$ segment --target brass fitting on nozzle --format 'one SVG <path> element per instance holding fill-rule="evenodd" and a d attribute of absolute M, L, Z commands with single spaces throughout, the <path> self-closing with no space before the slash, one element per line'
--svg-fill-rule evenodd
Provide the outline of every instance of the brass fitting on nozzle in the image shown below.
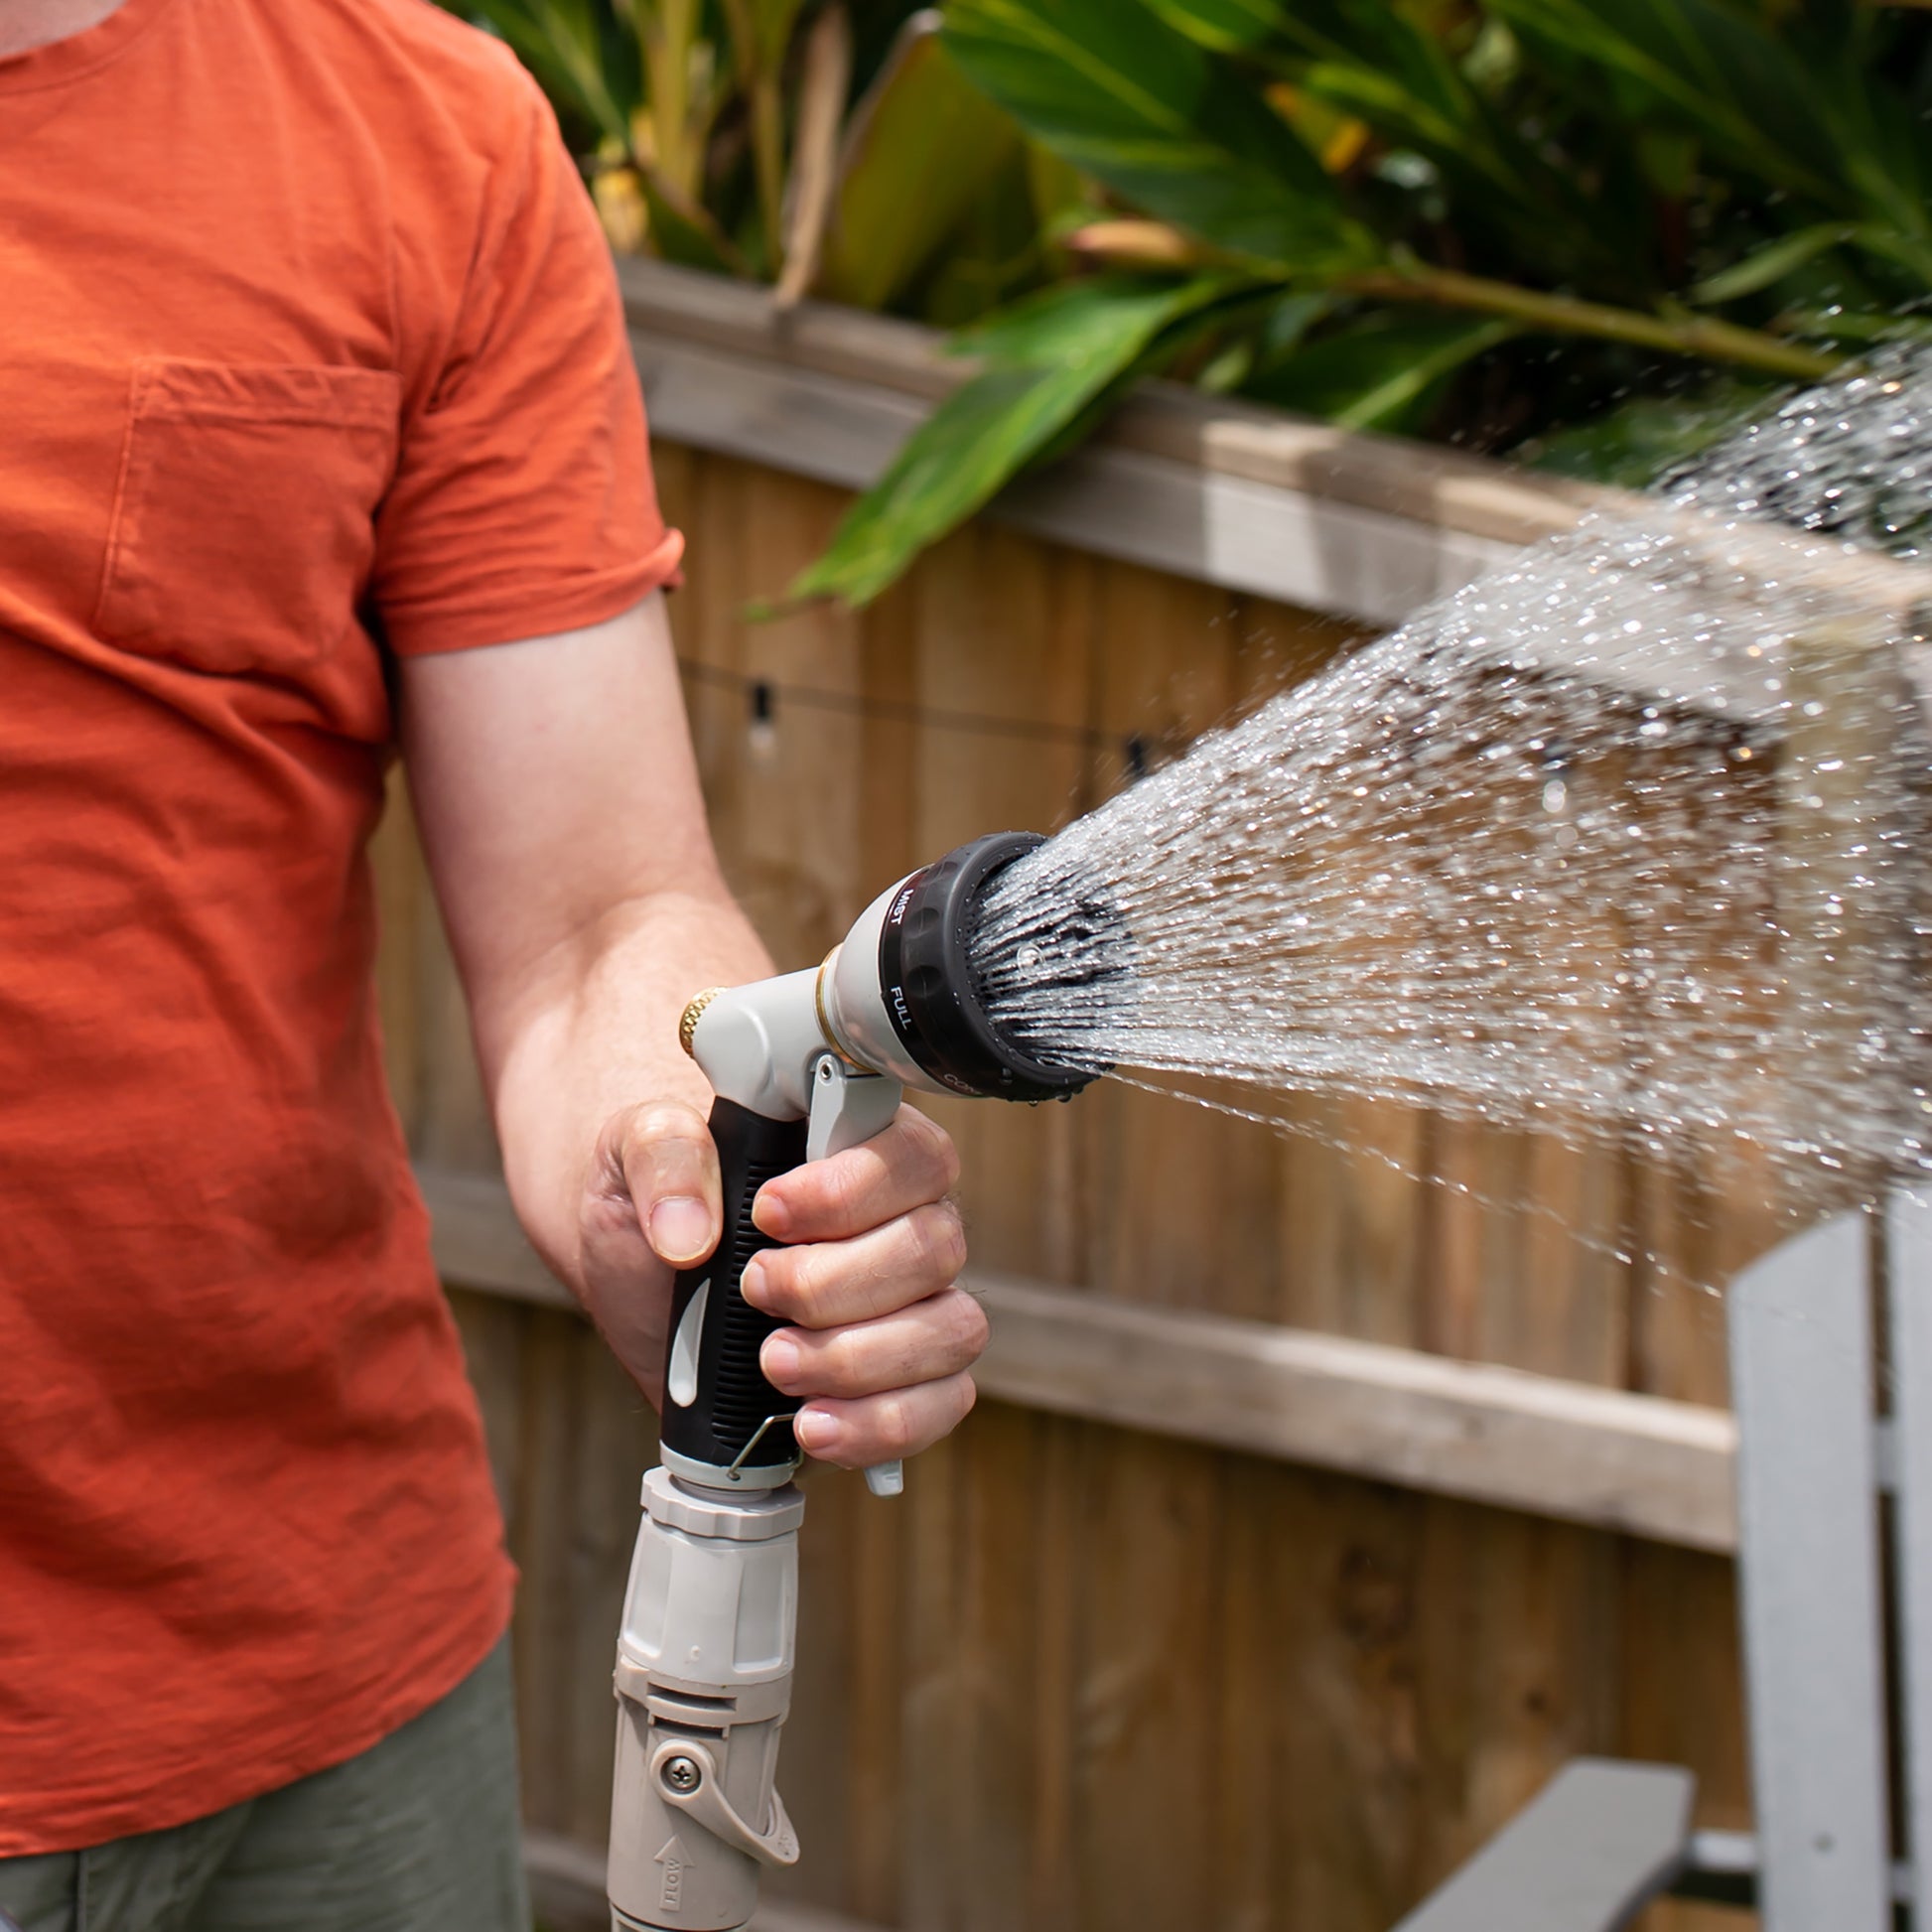
<path fill-rule="evenodd" d="M 687 1055 L 695 1057 L 694 1038 L 697 1026 L 707 1008 L 726 988 L 712 987 L 697 994 L 687 1004 L 679 1021 L 678 1034 L 680 1045 Z"/>

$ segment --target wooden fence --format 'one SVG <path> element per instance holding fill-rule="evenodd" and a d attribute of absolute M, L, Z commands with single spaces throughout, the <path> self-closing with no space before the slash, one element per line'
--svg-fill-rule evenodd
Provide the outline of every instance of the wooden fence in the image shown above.
<path fill-rule="evenodd" d="M 982 1406 L 954 1440 L 912 1463 L 902 1501 L 875 1502 L 855 1477 L 810 1474 L 798 1691 L 781 1779 L 806 1855 L 774 1893 L 905 1932 L 1381 1932 L 1577 1751 L 1673 1759 L 1699 1771 L 1706 1823 L 1746 1823 L 1721 1306 L 1617 1250 L 1720 1278 L 1763 1240 L 1752 1212 L 1657 1184 L 1624 1160 L 1364 1101 L 1312 1098 L 1288 1136 L 1106 1082 L 1064 1109 L 934 1106 L 960 1143 L 974 1267 L 997 1318 Z M 754 299 L 646 270 L 630 282 L 666 509 L 690 537 L 688 580 L 673 611 L 705 784 L 727 872 L 783 966 L 816 962 L 881 884 L 981 830 L 1062 824 L 1203 729 L 1317 668 L 1365 627 L 1572 513 L 1565 498 L 1465 466 L 1154 396 L 1100 452 L 945 544 L 872 612 L 748 625 L 741 613 L 814 554 L 869 466 L 945 378 L 910 332 L 805 318 L 779 330 Z M 503 1200 L 455 982 L 401 809 L 382 832 L 383 987 L 395 1088 L 426 1182 L 524 1579 L 515 1636 L 528 1816 L 551 1875 L 591 1870 L 607 1827 L 615 1625 L 652 1433 L 649 1413 L 523 1248 Z M 1666 1905 L 1646 1925 L 1681 1932 L 1739 1920 Z"/>

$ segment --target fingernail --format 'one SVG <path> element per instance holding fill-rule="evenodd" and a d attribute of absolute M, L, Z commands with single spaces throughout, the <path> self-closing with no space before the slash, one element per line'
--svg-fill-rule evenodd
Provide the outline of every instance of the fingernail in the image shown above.
<path fill-rule="evenodd" d="M 835 1445 L 841 1433 L 841 1427 L 835 1418 L 826 1413 L 808 1409 L 799 1411 L 794 1420 L 795 1435 L 801 1447 L 812 1453 L 822 1453 Z"/>
<path fill-rule="evenodd" d="M 706 1252 L 711 1236 L 710 1217 L 702 1201 L 689 1196 L 671 1196 L 658 1201 L 651 1209 L 648 1222 L 648 1233 L 651 1245 L 660 1256 L 672 1262 L 694 1262 Z"/>
<path fill-rule="evenodd" d="M 740 1291 L 744 1300 L 754 1308 L 768 1312 L 766 1270 L 759 1256 L 754 1256 L 747 1264 L 740 1278 Z"/>
<path fill-rule="evenodd" d="M 790 1225 L 792 1216 L 786 1203 L 766 1186 L 755 1199 L 753 1217 L 755 1225 L 762 1232 L 774 1238 L 781 1239 Z"/>
<path fill-rule="evenodd" d="M 794 1342 L 784 1336 L 771 1336 L 765 1341 L 760 1352 L 760 1363 L 766 1379 L 780 1386 L 797 1374 L 801 1358 L 800 1351 Z"/>

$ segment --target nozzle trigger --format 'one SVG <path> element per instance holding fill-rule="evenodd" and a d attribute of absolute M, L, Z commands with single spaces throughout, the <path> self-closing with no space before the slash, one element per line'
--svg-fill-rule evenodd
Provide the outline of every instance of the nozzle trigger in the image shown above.
<path fill-rule="evenodd" d="M 819 1160 L 864 1143 L 886 1128 L 896 1116 L 903 1092 L 897 1081 L 856 1070 L 829 1049 L 816 1057 L 812 1070 L 807 1160 Z M 895 1460 L 870 1467 L 864 1472 L 869 1492 L 878 1497 L 896 1497 L 903 1491 L 903 1463 Z"/>

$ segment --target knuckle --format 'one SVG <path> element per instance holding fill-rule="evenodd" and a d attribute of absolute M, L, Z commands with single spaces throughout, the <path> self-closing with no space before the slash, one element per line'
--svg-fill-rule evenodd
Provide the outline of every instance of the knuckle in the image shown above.
<path fill-rule="evenodd" d="M 652 1132 L 640 1127 L 634 1130 L 624 1146 L 623 1163 L 626 1173 L 649 1188 L 669 1183 L 685 1188 L 703 1187 L 708 1181 L 710 1168 L 709 1151 L 704 1143 L 683 1132 Z"/>
<path fill-rule="evenodd" d="M 669 1101 L 654 1101 L 641 1104 L 631 1115 L 626 1138 L 634 1145 L 683 1145 L 695 1150 L 703 1138 L 702 1125 L 693 1111 L 681 1103 Z"/>
<path fill-rule="evenodd" d="M 861 1165 L 855 1161 L 839 1159 L 827 1164 L 820 1177 L 821 1181 L 823 1209 L 833 1223 L 842 1228 L 853 1226 L 862 1208 L 865 1188 Z"/>
<path fill-rule="evenodd" d="M 837 1305 L 841 1299 L 840 1280 L 843 1258 L 835 1247 L 818 1246 L 789 1250 L 789 1265 L 792 1276 L 792 1317 L 807 1327 L 822 1328 L 838 1318 Z"/>
<path fill-rule="evenodd" d="M 949 1199 L 940 1204 L 946 1259 L 949 1271 L 949 1279 L 956 1278 L 964 1268 L 968 1257 L 968 1241 L 962 1216 L 956 1204 Z"/>
<path fill-rule="evenodd" d="M 912 1150 L 920 1166 L 936 1183 L 934 1191 L 943 1194 L 956 1185 L 960 1173 L 960 1162 L 957 1150 L 949 1134 L 939 1124 L 915 1109 L 907 1108 L 904 1115 Z"/>
<path fill-rule="evenodd" d="M 950 1283 L 965 1265 L 966 1253 L 964 1231 L 957 1213 L 949 1203 L 940 1203 L 918 1210 L 913 1218 L 914 1250 L 920 1272 Z"/>
<path fill-rule="evenodd" d="M 901 1394 L 882 1398 L 878 1419 L 879 1436 L 886 1448 L 897 1453 L 907 1453 L 914 1445 L 916 1432 L 909 1404 Z"/>
<path fill-rule="evenodd" d="M 828 1393 L 847 1395 L 859 1392 L 863 1385 L 861 1351 L 855 1336 L 849 1331 L 835 1334 L 822 1344 L 817 1365 L 819 1377 Z"/>
<path fill-rule="evenodd" d="M 985 1310 L 979 1300 L 961 1291 L 957 1291 L 957 1319 L 959 1340 L 969 1352 L 969 1359 L 976 1359 L 984 1350 L 990 1338 L 991 1324 Z"/>
<path fill-rule="evenodd" d="M 801 1278 L 807 1265 L 801 1252 L 779 1248 L 760 1250 L 759 1257 L 766 1312 L 797 1320 L 809 1304 L 809 1292 Z"/>

